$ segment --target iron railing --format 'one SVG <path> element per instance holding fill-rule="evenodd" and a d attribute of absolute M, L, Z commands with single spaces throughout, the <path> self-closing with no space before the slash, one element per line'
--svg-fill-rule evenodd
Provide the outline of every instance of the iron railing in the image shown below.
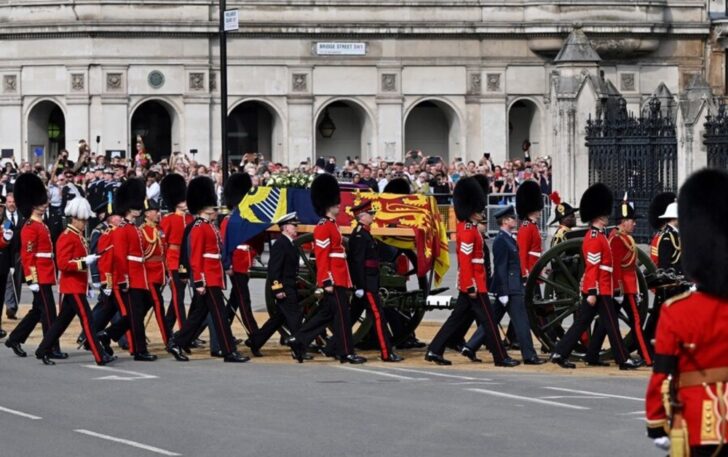
<path fill-rule="evenodd" d="M 707 151 L 707 166 L 713 168 L 728 169 L 728 117 L 725 105 L 721 103 L 715 116 L 708 115 L 704 124 L 704 141 Z"/>

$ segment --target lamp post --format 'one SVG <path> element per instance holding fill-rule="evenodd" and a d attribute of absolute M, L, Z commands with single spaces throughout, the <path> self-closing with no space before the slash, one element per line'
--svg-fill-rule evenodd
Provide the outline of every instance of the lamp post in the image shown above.
<path fill-rule="evenodd" d="M 226 182 L 228 175 L 228 160 L 227 137 L 227 111 L 228 107 L 227 98 L 227 45 L 225 25 L 225 20 L 226 0 L 220 0 L 219 13 L 219 36 L 220 58 L 220 80 L 221 102 L 221 149 L 222 173 L 223 183 Z"/>

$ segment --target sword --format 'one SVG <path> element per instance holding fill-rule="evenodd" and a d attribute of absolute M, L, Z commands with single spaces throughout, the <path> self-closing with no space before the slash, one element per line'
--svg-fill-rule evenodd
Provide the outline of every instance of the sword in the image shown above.
<path fill-rule="evenodd" d="M 15 281 L 15 268 L 12 268 L 11 279 L 11 284 L 13 292 L 14 297 L 16 301 L 16 306 L 20 306 L 19 298 L 17 294 L 16 286 Z"/>

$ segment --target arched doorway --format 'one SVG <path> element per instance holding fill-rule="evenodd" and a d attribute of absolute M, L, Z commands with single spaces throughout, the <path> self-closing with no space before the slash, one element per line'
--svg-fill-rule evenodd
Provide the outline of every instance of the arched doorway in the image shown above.
<path fill-rule="evenodd" d="M 65 140 L 65 117 L 63 112 L 59 105 L 51 101 L 41 101 L 32 108 L 29 114 L 28 119 L 27 136 L 28 156 L 31 161 L 37 160 L 41 160 L 45 166 L 54 162 L 58 155 L 58 152 L 66 147 Z"/>
<path fill-rule="evenodd" d="M 530 157 L 534 159 L 545 154 L 544 145 L 541 138 L 542 124 L 541 114 L 538 107 L 534 102 L 524 99 L 520 99 L 512 104 L 509 111 L 509 151 L 508 156 L 510 160 L 524 159 L 525 155 L 524 146 L 524 142 L 528 141 L 530 144 Z"/>
<path fill-rule="evenodd" d="M 141 136 L 143 140 L 146 150 L 151 156 L 153 161 L 157 162 L 170 156 L 172 152 L 173 141 L 172 136 L 174 123 L 176 119 L 174 110 L 164 102 L 156 100 L 150 100 L 143 103 L 136 108 L 131 118 L 130 155 L 133 159 L 137 152 L 137 137 Z"/>
<path fill-rule="evenodd" d="M 228 115 L 228 148 L 230 152 L 230 160 L 237 164 L 244 154 L 253 153 L 261 153 L 266 160 L 279 160 L 281 148 L 283 144 L 282 121 L 274 110 L 263 102 L 253 101 L 247 101 L 236 106 Z"/>
<path fill-rule="evenodd" d="M 347 157 L 353 159 L 357 157 L 362 160 L 370 156 L 373 143 L 373 126 L 370 117 L 362 106 L 352 101 L 344 100 L 329 103 L 318 114 L 315 125 L 316 147 L 316 157 L 336 157 L 337 166 L 343 164 Z"/>
<path fill-rule="evenodd" d="M 459 117 L 453 108 L 446 103 L 436 100 L 426 100 L 416 104 L 407 114 L 405 122 L 405 151 L 416 150 L 421 150 L 424 155 L 441 157 L 446 163 L 455 158 L 463 156 L 463 146 L 461 142 L 461 131 Z"/>

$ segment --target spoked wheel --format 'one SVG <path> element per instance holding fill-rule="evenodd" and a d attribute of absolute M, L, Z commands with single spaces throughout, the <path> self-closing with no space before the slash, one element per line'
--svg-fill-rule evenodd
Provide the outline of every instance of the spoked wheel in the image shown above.
<path fill-rule="evenodd" d="M 584 263 L 581 251 L 582 239 L 572 239 L 556 246 L 545 253 L 534 267 L 526 283 L 526 303 L 532 330 L 548 352 L 553 352 L 557 344 L 573 322 L 581 303 L 580 282 L 584 269 Z M 638 249 L 638 262 L 640 266 L 637 272 L 639 287 L 644 292 L 637 297 L 637 305 L 641 324 L 644 325 L 649 303 L 649 296 L 644 274 L 655 271 L 655 267 L 648 255 Z M 584 357 L 591 334 L 597 325 L 598 320 L 583 334 L 572 354 L 575 357 Z M 624 339 L 629 351 L 636 347 L 633 333 L 631 329 Z M 626 325 L 629 321 L 625 311 L 620 309 L 619 318 Z M 602 351 L 601 357 L 611 358 L 611 351 Z"/>

